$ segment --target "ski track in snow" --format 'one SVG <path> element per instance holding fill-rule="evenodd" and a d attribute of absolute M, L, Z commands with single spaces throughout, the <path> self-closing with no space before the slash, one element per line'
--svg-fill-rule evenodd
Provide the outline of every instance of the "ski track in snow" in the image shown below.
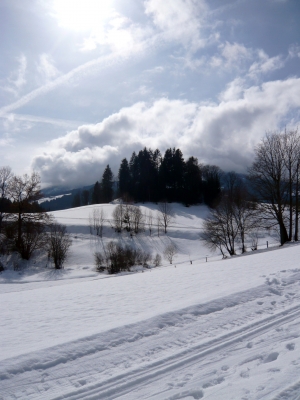
<path fill-rule="evenodd" d="M 243 397 L 233 395 L 229 385 L 234 383 L 233 377 L 238 377 L 241 382 L 248 380 L 254 367 L 267 366 L 267 372 L 276 376 L 281 370 L 272 367 L 283 352 L 289 356 L 294 353 L 300 325 L 300 297 L 295 293 L 299 286 L 300 273 L 292 273 L 284 279 L 276 277 L 267 278 L 265 285 L 209 302 L 158 316 L 151 319 L 72 342 L 3 361 L 0 368 L 1 399 L 88 399 L 137 399 L 144 398 L 172 400 L 179 399 L 221 398 L 244 399 L 293 399 L 293 391 L 298 393 L 298 382 L 283 391 L 282 387 L 273 383 L 271 389 L 262 385 L 255 387 L 256 393 L 245 388 Z M 296 357 L 293 366 L 300 373 L 300 357 Z"/>
<path fill-rule="evenodd" d="M 8 280 L 0 289 L 0 297 L 3 308 L 0 323 L 0 400 L 35 399 L 50 400 L 112 399 L 135 400 L 141 399 L 162 400 L 192 399 L 249 400 L 300 400 L 300 271 L 297 267 L 300 254 L 299 246 L 206 264 L 200 263 L 198 240 L 187 240 L 182 232 L 177 238 L 173 231 L 173 236 L 160 238 L 163 243 L 173 239 L 183 255 L 175 268 L 171 266 L 132 275 L 114 277 L 96 275 L 89 270 L 84 274 L 76 269 L 71 276 L 67 269 L 58 274 L 48 271 L 44 281 L 34 278 L 17 281 Z M 91 243 L 83 236 L 75 241 L 76 248 L 71 264 L 82 251 L 85 256 L 91 251 Z M 161 244 L 158 239 L 145 237 L 135 238 L 136 245 L 143 246 L 147 241 L 159 251 Z M 179 212 L 186 218 L 194 220 L 185 210 Z M 192 266 L 186 257 L 190 251 L 194 261 Z M 68 210 L 57 214 L 64 215 Z"/>

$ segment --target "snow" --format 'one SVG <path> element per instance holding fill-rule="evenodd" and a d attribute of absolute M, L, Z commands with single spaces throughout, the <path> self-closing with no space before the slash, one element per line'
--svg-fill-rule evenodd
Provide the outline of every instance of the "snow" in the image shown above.
<path fill-rule="evenodd" d="M 55 218 L 68 226 L 73 242 L 70 256 L 64 270 L 55 271 L 42 255 L 19 271 L 7 270 L 0 275 L 1 316 L 0 325 L 0 399 L 163 399 L 167 400 L 184 399 L 299 399 L 300 387 L 300 291 L 299 245 L 295 244 L 279 248 L 274 237 L 265 237 L 260 233 L 260 251 L 222 260 L 220 254 L 210 254 L 199 239 L 203 219 L 208 211 L 203 205 L 187 208 L 174 204 L 175 218 L 167 234 L 158 236 L 154 226 L 153 237 L 146 232 L 132 238 L 127 234 L 117 237 L 110 225 L 114 205 L 103 205 L 107 220 L 103 240 L 89 233 L 88 218 L 93 206 L 54 212 Z M 162 266 L 114 276 L 94 272 L 93 253 L 112 239 L 146 249 L 153 254 L 162 253 L 164 246 L 171 241 L 178 247 L 178 255 L 172 266 L 165 261 Z M 156 205 L 145 204 L 141 210 L 146 213 L 151 207 L 155 216 Z M 275 246 L 266 251 L 266 239 Z M 7 258 L 8 266 L 14 262 Z"/>
<path fill-rule="evenodd" d="M 71 194 L 72 193 L 67 193 L 65 194 L 52 196 L 46 197 L 44 197 L 38 200 L 38 203 L 41 204 L 47 201 L 55 200 L 61 198 L 65 196 L 70 196 Z"/>

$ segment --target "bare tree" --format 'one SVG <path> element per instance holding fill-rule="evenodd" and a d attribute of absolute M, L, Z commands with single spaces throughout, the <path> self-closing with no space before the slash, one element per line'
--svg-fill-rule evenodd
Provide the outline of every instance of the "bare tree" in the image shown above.
<path fill-rule="evenodd" d="M 163 227 L 165 235 L 167 232 L 167 228 L 172 221 L 173 219 L 174 213 L 171 204 L 166 201 L 162 201 L 164 202 L 160 202 L 158 206 L 159 216 L 160 222 L 162 227 Z"/>
<path fill-rule="evenodd" d="M 158 238 L 160 235 L 160 231 L 161 221 L 160 212 L 157 211 L 156 220 L 157 232 Z"/>
<path fill-rule="evenodd" d="M 124 229 L 129 232 L 133 231 L 132 230 L 133 218 L 133 205 L 126 203 L 128 204 L 123 205 L 124 211 L 124 215 L 123 219 L 124 225 Z"/>
<path fill-rule="evenodd" d="M 15 242 L 16 250 L 19 251 L 23 258 L 27 258 L 28 252 L 23 251 L 26 247 L 26 235 L 30 232 L 30 236 L 35 228 L 39 233 L 43 226 L 44 228 L 51 222 L 51 217 L 45 212 L 40 209 L 36 201 L 42 197 L 40 189 L 40 176 L 34 172 L 30 175 L 14 176 L 10 179 L 8 187 L 8 195 L 12 203 L 10 207 L 10 212 L 7 216 L 8 220 L 16 226 Z"/>
<path fill-rule="evenodd" d="M 246 246 L 245 243 L 246 235 L 248 235 L 254 230 L 258 228 L 259 224 L 259 217 L 256 203 L 250 194 L 246 186 L 239 176 L 234 172 L 230 172 L 225 175 L 224 183 L 224 187 L 222 195 L 223 197 L 227 197 L 227 201 L 232 202 L 232 218 L 234 218 L 236 223 L 238 227 L 239 237 L 241 242 L 242 252 L 243 254 L 246 250 Z"/>
<path fill-rule="evenodd" d="M 259 197 L 258 201 L 258 205 L 261 217 L 261 220 L 266 228 L 270 228 L 278 224 L 280 233 L 280 241 L 282 246 L 289 238 L 286 227 L 286 219 L 285 212 L 287 208 L 290 187 L 289 180 L 289 174 L 286 168 L 286 162 L 283 157 L 284 149 L 282 135 L 278 133 L 268 133 L 255 150 L 255 159 L 249 171 L 249 177 L 255 191 Z"/>
<path fill-rule="evenodd" d="M 67 258 L 68 251 L 72 243 L 71 239 L 67 231 L 66 226 L 59 224 L 55 223 L 50 225 L 50 232 L 48 240 L 48 255 L 52 258 L 54 263 L 55 269 L 59 269 L 63 268 L 64 263 Z"/>
<path fill-rule="evenodd" d="M 45 248 L 47 241 L 47 236 L 45 230 L 45 224 L 40 222 L 30 221 L 24 221 L 22 228 L 22 239 L 20 245 L 17 249 L 23 259 L 29 260 L 31 257 L 34 251 Z"/>
<path fill-rule="evenodd" d="M 8 166 L 2 166 L 4 167 L 0 167 L 0 232 L 1 234 L 2 226 L 2 222 L 5 216 L 5 214 L 8 210 L 8 189 L 11 178 L 12 179 L 13 175 L 10 167 Z"/>
<path fill-rule="evenodd" d="M 146 221 L 148 228 L 150 236 L 152 235 L 153 223 L 153 217 L 152 212 L 150 209 L 146 217 Z"/>
<path fill-rule="evenodd" d="M 286 170 L 287 168 L 288 186 L 288 193 L 289 215 L 289 227 L 288 240 L 291 241 L 293 236 L 293 219 L 294 197 L 293 195 L 295 186 L 297 191 L 298 190 L 297 186 L 298 182 L 298 173 L 300 153 L 300 139 L 297 130 L 288 131 L 284 130 L 286 131 L 281 135 L 282 145 L 280 149 L 282 153 L 281 156 L 283 160 Z M 297 222 L 294 227 L 297 229 Z M 297 237 L 297 234 L 294 235 Z"/>
<path fill-rule="evenodd" d="M 102 207 L 100 211 L 99 208 L 94 208 L 92 212 L 92 215 L 89 220 L 91 221 L 93 225 L 93 229 L 96 231 L 96 235 L 101 237 L 101 239 L 103 234 L 103 230 L 105 219 L 105 215 Z"/>
<path fill-rule="evenodd" d="M 125 208 L 123 204 L 120 204 L 116 206 L 113 212 L 113 223 L 115 231 L 119 233 L 122 231 L 124 224 L 124 222 Z"/>
<path fill-rule="evenodd" d="M 170 244 L 166 246 L 163 253 L 166 260 L 167 259 L 171 265 L 174 258 L 177 254 L 177 249 L 174 244 Z"/>
<path fill-rule="evenodd" d="M 137 234 L 142 230 L 144 221 L 144 217 L 139 206 L 131 206 L 131 215 L 133 230 L 135 234 Z"/>
<path fill-rule="evenodd" d="M 226 250 L 230 255 L 235 255 L 235 246 L 237 238 L 239 231 L 239 224 L 238 224 L 234 214 L 234 205 L 230 198 L 226 196 L 224 196 L 217 207 L 211 210 L 208 218 L 204 222 L 204 230 L 202 236 L 202 238 L 210 248 L 214 250 L 219 248 L 224 258 Z"/>

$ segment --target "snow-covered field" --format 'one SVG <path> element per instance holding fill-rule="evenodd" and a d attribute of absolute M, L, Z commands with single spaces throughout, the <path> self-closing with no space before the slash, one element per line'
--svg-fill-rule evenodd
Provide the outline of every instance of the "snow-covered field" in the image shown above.
<path fill-rule="evenodd" d="M 152 237 L 146 232 L 132 238 L 125 233 L 118 237 L 109 225 L 114 205 L 104 205 L 107 221 L 103 240 L 89 233 L 88 218 L 93 206 L 54 212 L 56 220 L 67 225 L 73 241 L 70 256 L 64 270 L 57 271 L 41 256 L 19 271 L 6 270 L 0 276 L 1 319 L 0 324 L 0 399 L 161 399 L 165 400 L 186 399 L 286 399 L 293 400 L 300 399 L 300 246 L 291 244 L 282 248 L 275 246 L 275 238 L 260 236 L 260 251 L 224 260 L 217 254 L 210 254 L 198 238 L 207 209 L 202 206 L 187 208 L 175 205 L 175 218 L 167 234 L 158 236 L 155 227 Z M 112 239 L 140 248 L 146 249 L 153 254 L 162 253 L 165 246 L 171 242 L 178 247 L 178 255 L 171 266 L 164 259 L 163 266 L 115 276 L 96 273 L 93 263 L 93 253 Z M 155 216 L 155 205 L 144 205 L 141 210 L 146 213 L 151 207 Z M 266 240 L 274 246 L 266 251 Z"/>

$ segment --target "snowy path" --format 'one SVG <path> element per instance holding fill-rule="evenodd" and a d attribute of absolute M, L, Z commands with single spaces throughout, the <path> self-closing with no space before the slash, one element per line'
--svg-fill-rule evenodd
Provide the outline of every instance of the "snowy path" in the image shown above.
<path fill-rule="evenodd" d="M 2 312 L 1 329 L 0 399 L 57 399 L 161 399 L 165 400 L 188 399 L 244 399 L 295 400 L 299 398 L 300 377 L 300 270 L 295 268 L 300 252 L 300 246 L 213 263 L 206 267 L 197 264 L 157 269 L 151 272 L 97 280 L 93 278 L 66 282 L 54 281 L 44 282 L 42 289 L 35 283 L 11 286 L 0 294 L 1 302 L 7 306 Z"/>

